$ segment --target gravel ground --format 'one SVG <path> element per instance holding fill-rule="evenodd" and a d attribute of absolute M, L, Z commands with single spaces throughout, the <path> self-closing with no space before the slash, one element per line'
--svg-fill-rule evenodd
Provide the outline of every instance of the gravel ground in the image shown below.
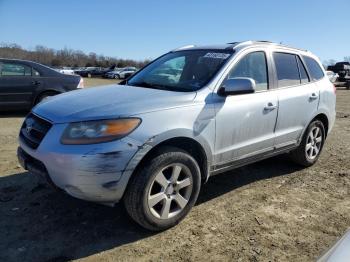
<path fill-rule="evenodd" d="M 317 164 L 310 168 L 302 169 L 292 163 L 283 155 L 213 177 L 202 188 L 198 202 L 185 220 L 175 228 L 156 234 L 147 232 L 131 221 L 121 205 L 112 208 L 81 201 L 59 192 L 54 191 L 38 178 L 24 171 L 18 164 L 16 158 L 17 134 L 24 116 L 20 113 L 0 115 L 0 233 L 0 261 L 62 261 L 78 259 L 85 261 L 164 261 L 222 260 L 239 261 L 313 261 L 318 257 L 342 235 L 350 225 L 350 91 L 339 89 L 337 93 L 337 119 L 333 130 L 326 143 L 322 154 Z"/>

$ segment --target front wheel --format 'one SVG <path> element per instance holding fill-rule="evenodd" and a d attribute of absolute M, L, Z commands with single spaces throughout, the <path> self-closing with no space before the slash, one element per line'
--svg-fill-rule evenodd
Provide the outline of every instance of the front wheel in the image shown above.
<path fill-rule="evenodd" d="M 164 230 L 178 224 L 187 214 L 196 202 L 200 190 L 201 178 L 199 166 L 195 160 L 186 152 L 180 149 L 172 147 L 166 147 L 159 150 L 152 159 L 138 170 L 131 179 L 124 197 L 124 204 L 128 213 L 138 224 L 147 229 L 154 231 Z"/>
<path fill-rule="evenodd" d="M 318 159 L 322 150 L 325 140 L 325 129 L 323 124 L 320 120 L 316 120 L 311 122 L 306 131 L 298 148 L 290 153 L 292 160 L 297 163 L 303 166 L 307 167 L 313 165 Z"/>

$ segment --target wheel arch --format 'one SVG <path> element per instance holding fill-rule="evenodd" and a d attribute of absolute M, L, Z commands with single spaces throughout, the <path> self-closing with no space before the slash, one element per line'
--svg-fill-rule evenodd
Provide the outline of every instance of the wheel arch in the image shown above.
<path fill-rule="evenodd" d="M 310 122 L 310 123 L 316 120 L 318 120 L 322 122 L 324 126 L 325 130 L 325 135 L 327 138 L 329 126 L 329 120 L 325 113 L 320 113 L 314 117 Z"/>
<path fill-rule="evenodd" d="M 312 118 L 304 128 L 304 129 L 301 134 L 298 140 L 298 145 L 302 140 L 302 139 L 304 136 L 305 132 L 306 132 L 308 127 L 313 121 L 318 120 L 322 122 L 324 126 L 325 130 L 325 137 L 327 137 L 329 128 L 329 118 L 326 113 L 322 112 L 319 112 L 312 117 Z"/>
<path fill-rule="evenodd" d="M 209 165 L 208 156 L 205 149 L 199 142 L 192 138 L 182 136 L 184 137 L 177 137 L 169 138 L 160 142 L 151 148 L 142 159 L 136 167 L 135 170 L 140 167 L 144 163 L 148 161 L 152 156 L 158 152 L 159 148 L 169 146 L 178 148 L 183 150 L 190 154 L 197 162 L 200 168 L 202 181 L 207 181 L 209 174 Z"/>
<path fill-rule="evenodd" d="M 43 90 L 37 93 L 34 98 L 32 104 L 32 106 L 35 106 L 38 102 L 38 100 L 42 95 L 47 94 L 54 94 L 56 95 L 61 93 L 63 92 L 61 92 L 56 89 L 46 89 L 44 90 Z"/>
<path fill-rule="evenodd" d="M 164 146 L 171 146 L 176 147 L 185 151 L 195 158 L 200 168 L 201 174 L 201 179 L 203 184 L 208 180 L 210 172 L 211 158 L 211 152 L 207 152 L 209 150 L 198 141 L 191 137 L 187 136 L 179 136 L 177 137 L 171 137 L 164 139 L 160 140 L 155 144 L 153 139 L 157 139 L 154 137 L 149 139 L 146 143 L 139 147 L 139 150 L 129 162 L 123 173 L 120 182 L 119 180 L 120 187 L 120 191 L 118 195 L 118 199 L 123 198 L 125 192 L 129 184 L 130 179 L 134 176 L 142 165 L 146 162 L 153 156 L 157 153 L 158 149 Z"/>

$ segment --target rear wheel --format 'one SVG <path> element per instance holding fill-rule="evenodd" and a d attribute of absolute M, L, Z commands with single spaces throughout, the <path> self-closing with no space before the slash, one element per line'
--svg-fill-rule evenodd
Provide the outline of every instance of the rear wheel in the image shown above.
<path fill-rule="evenodd" d="M 318 159 L 323 147 L 325 139 L 325 131 L 323 123 L 318 120 L 314 120 L 308 127 L 298 148 L 290 153 L 292 159 L 297 163 L 304 166 L 310 166 L 314 164 Z"/>
<path fill-rule="evenodd" d="M 196 202 L 199 193 L 201 181 L 200 170 L 196 161 L 186 152 L 174 147 L 166 147 L 159 150 L 152 159 L 138 170 L 129 183 L 127 190 L 124 197 L 124 203 L 127 211 L 134 220 L 143 227 L 150 230 L 157 231 L 166 229 L 176 225 L 184 218 Z"/>
<path fill-rule="evenodd" d="M 49 98 L 58 94 L 59 93 L 53 92 L 45 92 L 43 93 L 36 99 L 35 104 L 37 104 Z"/>

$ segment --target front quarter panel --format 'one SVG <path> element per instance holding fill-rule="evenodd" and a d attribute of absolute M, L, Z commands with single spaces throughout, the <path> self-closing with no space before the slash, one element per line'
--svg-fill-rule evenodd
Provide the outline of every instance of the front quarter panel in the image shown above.
<path fill-rule="evenodd" d="M 200 143 L 204 149 L 207 155 L 209 161 L 211 161 L 212 152 L 214 147 L 215 133 L 215 111 L 212 103 L 200 102 L 194 102 L 194 105 L 185 106 L 137 115 L 136 116 L 141 118 L 142 120 L 140 127 L 135 130 L 129 137 L 149 146 L 153 147 L 162 142 L 169 139 L 179 137 L 185 137 L 193 139 Z"/>

